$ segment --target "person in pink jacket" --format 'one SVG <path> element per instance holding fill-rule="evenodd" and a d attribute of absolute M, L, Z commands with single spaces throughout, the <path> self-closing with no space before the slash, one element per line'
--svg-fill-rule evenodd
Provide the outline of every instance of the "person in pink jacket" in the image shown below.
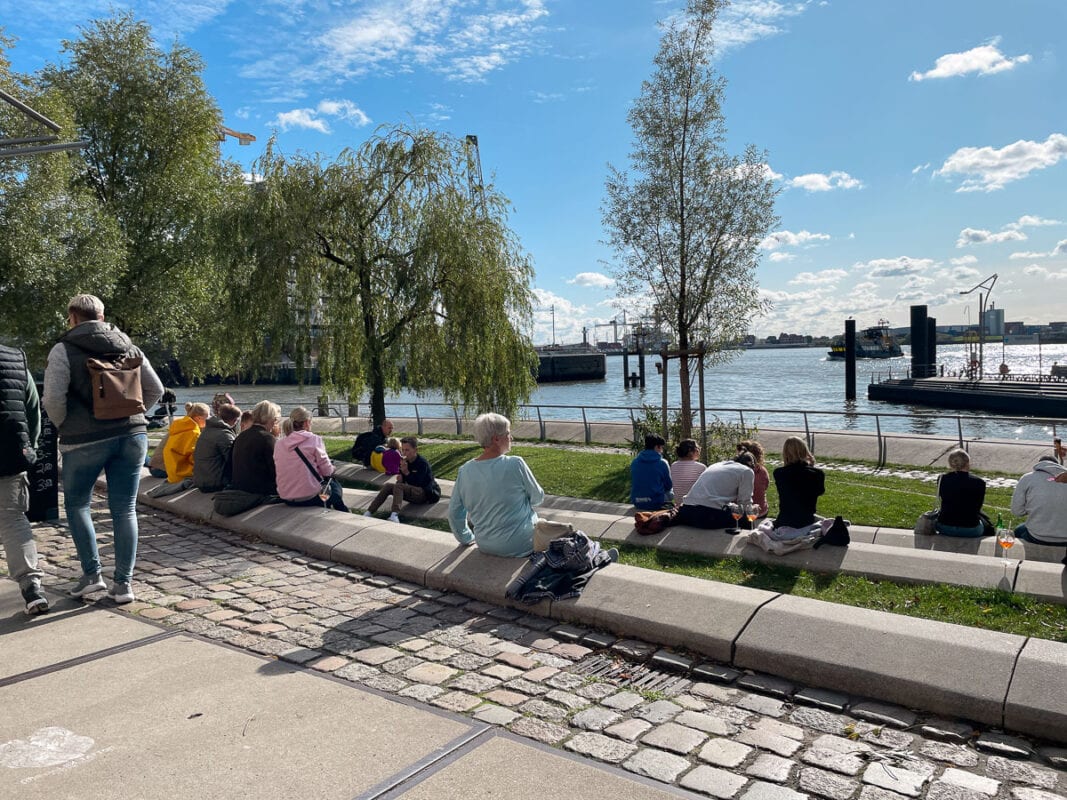
<path fill-rule="evenodd" d="M 311 414 L 304 407 L 297 407 L 291 412 L 289 420 L 291 431 L 275 445 L 273 453 L 278 495 L 289 506 L 315 506 L 320 505 L 347 513 L 350 509 L 344 504 L 342 488 L 334 477 L 334 467 L 325 450 L 321 437 L 311 432 Z M 324 501 L 320 499 L 320 487 L 328 487 L 329 497 Z"/>

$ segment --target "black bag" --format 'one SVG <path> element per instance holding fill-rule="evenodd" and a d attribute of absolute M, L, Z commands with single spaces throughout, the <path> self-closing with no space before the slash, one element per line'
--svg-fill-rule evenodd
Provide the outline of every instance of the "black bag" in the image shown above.
<path fill-rule="evenodd" d="M 380 435 L 375 428 L 374 430 L 366 431 L 358 435 L 355 440 L 351 452 L 353 458 L 365 464 L 368 464 L 370 456 L 376 446 L 381 443 L 380 439 Z"/>
<path fill-rule="evenodd" d="M 836 516 L 833 523 L 827 532 L 814 546 L 816 548 L 824 544 L 834 546 L 847 547 L 851 542 L 848 526 L 844 521 L 842 516 Z"/>
<path fill-rule="evenodd" d="M 266 502 L 269 497 L 236 489 L 225 489 L 216 493 L 212 497 L 214 513 L 228 517 L 242 513 Z"/>
<path fill-rule="evenodd" d="M 983 528 L 982 537 L 996 536 L 996 530 L 994 524 L 984 512 L 979 512 L 978 516 Z"/>

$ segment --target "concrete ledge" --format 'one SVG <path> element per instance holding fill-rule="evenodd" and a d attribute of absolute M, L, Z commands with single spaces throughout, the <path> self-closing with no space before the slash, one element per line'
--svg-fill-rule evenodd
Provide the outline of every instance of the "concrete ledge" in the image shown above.
<path fill-rule="evenodd" d="M 1003 704 L 1011 682 L 1015 660 L 1026 641 L 1023 637 L 791 596 L 780 595 L 762 607 L 737 640 L 734 664 L 739 667 L 765 671 L 810 685 L 865 696 L 994 725 L 1003 725 Z M 1042 736 L 1055 735 L 1049 729 L 1015 728 Z M 1062 650 L 1067 659 L 1067 646 L 1055 645 Z M 1058 730 L 1059 738 L 1067 734 L 1067 729 Z"/>
<path fill-rule="evenodd" d="M 378 572 L 427 586 L 426 574 L 435 565 L 449 558 L 460 547 L 450 535 L 434 530 L 363 518 L 369 524 L 360 535 L 351 537 L 333 548 L 330 557 L 334 561 Z"/>
<path fill-rule="evenodd" d="M 1018 659 L 1010 689 L 1007 695 L 1004 714 L 1004 725 L 1011 729 L 1035 733 L 1039 735 L 1062 738 L 1067 730 L 1067 696 L 1064 692 L 1064 677 L 1067 672 L 1067 645 L 1046 640 L 1030 638 L 1027 642 Z"/>
<path fill-rule="evenodd" d="M 448 537 L 455 547 L 447 556 L 428 570 L 425 576 L 425 584 L 431 588 L 458 592 L 474 598 L 499 605 L 525 609 L 545 617 L 550 616 L 550 607 L 547 601 L 532 605 L 526 605 L 508 600 L 505 596 L 506 586 L 528 562 L 525 558 L 504 558 L 483 553 L 474 546 L 464 547 L 456 545 L 450 534 L 440 534 Z M 591 583 L 599 579 L 599 574 Z"/>
<path fill-rule="evenodd" d="M 615 564 L 595 576 L 579 598 L 551 603 L 551 617 L 565 621 L 582 623 L 665 645 L 686 647 L 728 664 L 733 658 L 733 643 L 760 606 L 772 600 L 777 595 L 766 591 Z"/>
<path fill-rule="evenodd" d="M 1033 561 L 1027 561 L 1020 564 L 1014 584 L 1014 591 L 1049 603 L 1064 604 L 1067 600 L 1067 567 L 1060 563 L 1049 563 Z"/>

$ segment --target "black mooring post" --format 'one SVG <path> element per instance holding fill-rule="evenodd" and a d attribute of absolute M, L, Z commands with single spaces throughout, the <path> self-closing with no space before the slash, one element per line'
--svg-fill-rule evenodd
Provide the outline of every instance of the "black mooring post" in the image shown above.
<path fill-rule="evenodd" d="M 644 389 L 646 386 L 646 364 L 645 353 L 642 347 L 639 345 L 637 349 L 639 364 L 639 382 L 640 388 Z"/>
<path fill-rule="evenodd" d="M 623 373 L 624 389 L 629 388 L 630 384 L 629 362 L 628 349 L 624 344 L 622 355 L 623 357 Z"/>
<path fill-rule="evenodd" d="M 847 319 L 845 323 L 845 401 L 854 401 L 856 397 L 856 324 L 854 319 Z"/>
<path fill-rule="evenodd" d="M 910 309 L 911 363 L 911 378 L 922 378 L 927 376 L 927 361 L 928 357 L 927 338 L 927 305 L 912 305 Z"/>
<path fill-rule="evenodd" d="M 927 366 L 927 371 L 925 377 L 936 377 L 937 373 L 937 359 L 936 352 L 937 348 L 936 331 L 936 318 L 928 317 L 927 322 L 927 356 L 926 360 Z"/>

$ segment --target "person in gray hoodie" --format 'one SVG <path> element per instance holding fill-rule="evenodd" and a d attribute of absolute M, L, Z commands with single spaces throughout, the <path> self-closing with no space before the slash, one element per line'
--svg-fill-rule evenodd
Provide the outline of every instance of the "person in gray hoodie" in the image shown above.
<path fill-rule="evenodd" d="M 146 417 L 143 412 L 116 419 L 96 419 L 93 409 L 91 381 L 86 362 L 89 358 L 141 357 L 140 376 L 142 406 L 149 409 L 162 397 L 163 387 L 147 358 L 120 329 L 104 321 L 104 306 L 100 298 L 82 293 L 69 300 L 67 312 L 68 329 L 48 354 L 42 403 L 59 434 L 59 448 L 62 459 L 62 482 L 66 515 L 83 574 L 68 592 L 74 598 L 105 589 L 90 505 L 97 478 L 103 473 L 106 477 L 108 504 L 113 523 L 114 582 L 107 596 L 117 603 L 133 602 L 132 574 L 136 557 L 138 530 L 136 507 L 138 489 L 147 451 Z"/>
<path fill-rule="evenodd" d="M 1026 522 L 1016 528 L 1015 535 L 1022 540 L 1045 545 L 1067 546 L 1067 469 L 1056 462 L 1052 456 L 1044 456 L 1038 461 L 1033 470 L 1020 478 L 1012 495 L 1011 512 L 1015 517 L 1026 516 Z"/>
<path fill-rule="evenodd" d="M 222 490 L 230 483 L 231 473 L 231 451 L 237 435 L 236 427 L 241 418 L 241 409 L 234 405 L 226 403 L 219 407 L 217 416 L 213 416 L 208 419 L 197 440 L 193 455 L 193 485 L 203 493 L 210 493 Z"/>

